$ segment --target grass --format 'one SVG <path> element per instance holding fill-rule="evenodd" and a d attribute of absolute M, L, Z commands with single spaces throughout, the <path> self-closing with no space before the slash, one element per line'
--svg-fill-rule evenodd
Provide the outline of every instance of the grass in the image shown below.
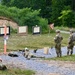
<path fill-rule="evenodd" d="M 24 49 L 26 47 L 30 48 L 28 49 L 33 49 L 47 47 L 54 47 L 55 43 L 54 42 L 54 38 L 56 34 L 55 33 L 52 33 L 48 34 L 34 35 L 29 34 L 26 36 L 21 36 L 16 34 L 12 34 L 10 35 L 8 40 L 7 41 L 7 51 L 11 51 L 9 50 L 13 51 L 12 50 Z M 69 34 L 62 34 L 63 38 L 64 38 L 62 42 L 62 46 L 66 46 L 68 41 Z M 0 51 L 3 51 L 4 46 L 4 42 L 3 37 L 0 37 Z"/>
<path fill-rule="evenodd" d="M 34 75 L 35 74 L 34 71 L 28 70 L 15 69 L 8 69 L 10 70 L 1 71 L 0 69 L 0 75 Z"/>
<path fill-rule="evenodd" d="M 73 56 L 66 56 L 60 57 L 50 58 L 44 59 L 47 60 L 55 60 L 66 61 L 75 61 L 75 55 L 71 55 Z"/>

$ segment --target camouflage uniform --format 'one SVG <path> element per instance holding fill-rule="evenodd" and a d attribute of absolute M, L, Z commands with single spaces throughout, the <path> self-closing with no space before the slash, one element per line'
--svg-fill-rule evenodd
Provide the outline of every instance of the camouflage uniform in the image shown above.
<path fill-rule="evenodd" d="M 61 47 L 61 42 L 63 39 L 64 38 L 60 35 L 60 31 L 58 29 L 56 32 L 57 34 L 54 39 L 56 52 L 57 56 L 57 57 L 61 57 L 62 56 Z"/>
<path fill-rule="evenodd" d="M 32 52 L 31 54 L 28 48 L 25 48 L 25 50 L 24 54 L 25 58 L 30 59 L 32 56 L 33 58 L 33 56 Z"/>
<path fill-rule="evenodd" d="M 74 45 L 73 36 L 73 30 L 70 30 L 70 35 L 67 48 L 68 49 L 67 54 L 68 56 L 69 54 L 72 55 L 73 53 L 73 49 Z"/>
<path fill-rule="evenodd" d="M 27 48 L 25 48 L 25 49 L 24 55 L 27 59 L 29 54 L 29 49 Z"/>

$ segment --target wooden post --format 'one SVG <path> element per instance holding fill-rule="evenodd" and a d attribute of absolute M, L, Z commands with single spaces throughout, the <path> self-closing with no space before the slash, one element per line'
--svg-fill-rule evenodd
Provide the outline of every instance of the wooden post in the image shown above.
<path fill-rule="evenodd" d="M 4 27 L 4 54 L 6 54 L 6 44 L 7 44 L 6 40 L 7 32 L 7 28 L 5 24 Z"/>

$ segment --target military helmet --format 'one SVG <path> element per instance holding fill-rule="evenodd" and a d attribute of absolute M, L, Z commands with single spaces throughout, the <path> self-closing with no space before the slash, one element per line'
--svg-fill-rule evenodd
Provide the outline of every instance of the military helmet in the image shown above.
<path fill-rule="evenodd" d="M 56 30 L 56 33 L 60 33 L 60 30 Z"/>
<path fill-rule="evenodd" d="M 26 47 L 25 50 L 28 51 L 30 50 Z"/>

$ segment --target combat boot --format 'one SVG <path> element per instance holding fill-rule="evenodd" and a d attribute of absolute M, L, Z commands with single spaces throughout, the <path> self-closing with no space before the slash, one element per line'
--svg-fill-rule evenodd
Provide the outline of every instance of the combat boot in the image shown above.
<path fill-rule="evenodd" d="M 71 54 L 70 55 L 74 54 L 73 53 L 73 50 L 71 50 Z"/>
<path fill-rule="evenodd" d="M 69 49 L 67 52 L 67 55 L 69 55 Z"/>
<path fill-rule="evenodd" d="M 57 57 L 59 57 L 59 53 L 57 53 Z"/>

